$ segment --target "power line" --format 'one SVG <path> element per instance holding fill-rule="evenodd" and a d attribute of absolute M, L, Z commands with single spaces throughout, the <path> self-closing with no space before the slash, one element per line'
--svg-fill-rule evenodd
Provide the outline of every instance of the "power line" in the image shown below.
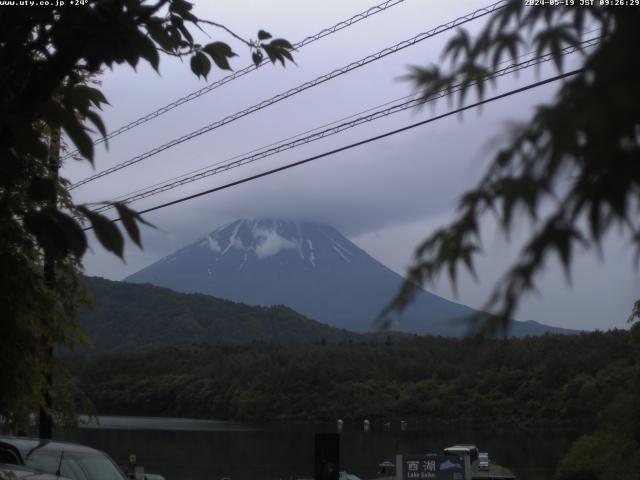
<path fill-rule="evenodd" d="M 415 98 L 402 102 L 412 96 L 406 96 L 367 110 L 301 134 L 294 136 L 295 140 L 288 142 L 287 139 L 215 164 L 168 180 L 118 197 L 123 198 L 120 203 L 129 203 L 159 194 L 201 179 L 243 166 L 276 154 L 344 131 L 355 127 L 414 107 L 426 103 L 422 98 Z M 536 66 L 554 59 L 554 55 L 549 53 L 517 64 L 512 64 L 485 77 L 482 81 L 494 80 L 503 76 Z M 566 47 L 560 54 L 564 56 L 598 44 L 600 37 L 582 41 L 579 45 Z M 462 85 L 458 85 L 453 88 L 442 90 L 428 100 L 429 102 L 437 100 L 454 94 L 462 89 Z M 94 212 L 103 212 L 114 207 L 110 204 L 105 204 L 95 209 Z M 395 102 L 401 102 L 384 109 L 378 110 L 368 115 L 358 116 L 370 111 L 390 104 Z M 474 82 L 465 88 L 473 87 L 478 82 Z M 337 122 L 348 119 L 353 119 L 342 123 Z"/>
<path fill-rule="evenodd" d="M 446 31 L 491 13 L 503 6 L 504 0 L 478 10 L 428 31 L 421 33 L 410 39 L 401 42 L 335 70 L 257 104 L 205 126 L 134 157 L 126 161 L 77 182 L 70 186 L 68 190 L 72 190 L 80 186 L 103 177 L 140 162 L 170 148 L 265 108 L 306 90 L 380 59 Z"/>
<path fill-rule="evenodd" d="M 296 134 L 260 147 L 255 148 L 249 151 L 238 154 L 231 157 L 200 168 L 175 177 L 152 184 L 138 189 L 131 192 L 119 195 L 111 200 L 113 202 L 147 190 L 156 187 L 167 184 L 165 183 L 188 177 L 232 161 L 252 154 L 257 153 L 286 142 L 337 124 L 382 107 L 390 105 L 401 100 L 405 100 L 414 96 L 410 94 L 405 96 L 388 101 L 384 103 L 354 114 L 344 117 L 314 128 Z M 104 207 L 111 208 L 109 206 Z M 122 202 L 130 203 L 125 201 Z"/>
<path fill-rule="evenodd" d="M 119 128 L 111 132 L 104 137 L 100 137 L 93 142 L 95 146 L 162 115 L 211 91 L 231 81 L 241 77 L 259 68 L 254 63 L 234 72 L 204 87 L 178 99 Z M 363 20 L 378 13 L 382 12 L 394 6 L 404 2 L 406 0 L 387 0 L 336 24 L 330 27 L 324 29 L 314 35 L 308 36 L 301 41 L 292 46 L 297 50 L 315 41 L 339 31 Z M 78 150 L 75 150 L 63 157 L 63 160 L 69 158 L 78 153 Z M 260 65 L 269 62 L 269 58 L 265 58 Z"/>
<path fill-rule="evenodd" d="M 572 71 L 561 74 L 497 95 L 422 121 L 372 137 L 289 164 L 210 189 L 142 210 L 136 213 L 141 215 L 155 211 L 190 200 L 226 189 L 296 167 L 326 157 L 348 150 L 419 127 L 482 105 L 498 100 L 535 88 L 584 72 L 584 68 L 580 68 Z M 85 227 L 85 231 L 92 229 L 94 227 Z M 119 221 L 120 218 L 111 220 L 114 222 Z"/>

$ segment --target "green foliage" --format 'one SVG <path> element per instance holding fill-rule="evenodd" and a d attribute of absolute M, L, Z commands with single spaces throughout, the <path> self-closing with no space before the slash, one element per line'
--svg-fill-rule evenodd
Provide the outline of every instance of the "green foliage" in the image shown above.
<path fill-rule="evenodd" d="M 196 75 L 207 77 L 211 68 L 210 57 L 220 69 L 231 69 L 228 59 L 237 56 L 226 43 L 218 41 L 202 46 L 194 42 L 188 27 L 210 24 L 223 28 L 255 50 L 267 52 L 272 62 L 290 60 L 292 47 L 286 40 L 278 39 L 267 43 L 245 41 L 222 26 L 196 17 L 191 13 L 192 5 L 184 0 L 161 0 L 151 5 L 143 1 L 120 0 L 112 2 L 91 2 L 86 8 L 14 9 L 0 20 L 2 35 L 0 50 L 2 104 L 0 149 L 6 161 L 2 168 L 1 193 L 7 192 L 16 181 L 25 180 L 31 185 L 42 185 L 51 180 L 47 169 L 32 171 L 36 164 L 49 162 L 49 150 L 42 126 L 53 132 L 62 129 L 77 148 L 82 157 L 92 162 L 94 154 L 88 121 L 104 136 L 107 131 L 97 112 L 107 101 L 99 90 L 84 84 L 81 80 L 100 71 L 103 66 L 126 63 L 135 68 L 141 59 L 148 61 L 156 70 L 159 65 L 158 50 L 177 57 L 191 56 L 191 68 Z M 79 230 L 78 223 L 85 219 L 95 228 L 101 243 L 109 250 L 121 256 L 122 235 L 118 229 L 108 229 L 104 215 L 88 213 L 88 208 L 74 210 L 72 205 L 65 205 L 76 215 L 61 222 L 56 209 L 34 209 L 38 214 L 29 216 L 32 233 L 37 232 L 38 244 L 43 248 L 56 242 L 50 236 L 79 257 L 85 250 L 76 237 L 85 235 Z M 128 233 L 132 232 L 132 223 L 141 222 L 139 217 L 129 215 Z M 20 218 L 25 218 L 34 211 L 24 212 L 24 203 Z M 260 40 L 267 39 L 263 30 L 258 33 Z M 65 183 L 58 181 L 58 188 L 64 189 Z"/>
<path fill-rule="evenodd" d="M 615 435 L 600 433 L 583 437 L 574 443 L 569 453 L 563 460 L 555 476 L 556 480 L 622 480 L 635 478 L 640 464 L 634 465 L 628 461 L 634 459 L 638 446 L 621 439 Z"/>
<path fill-rule="evenodd" d="M 575 442 L 566 456 L 562 459 L 555 476 L 556 480 L 629 480 L 637 478 L 637 473 L 640 469 L 640 444 L 632 435 L 626 434 L 610 425 L 606 428 L 600 428 L 595 433 L 583 436 Z M 630 412 L 630 405 L 621 406 L 617 405 L 613 413 L 618 417 L 617 424 L 621 424 Z"/>
<path fill-rule="evenodd" d="M 599 375 L 604 381 L 591 384 L 586 377 L 579 380 L 580 386 L 572 385 L 571 401 L 575 404 L 580 403 L 583 408 L 588 408 L 590 402 L 602 395 L 602 389 L 606 388 L 609 392 L 608 399 L 600 399 L 598 407 L 598 424 L 595 431 L 578 439 L 562 460 L 556 473 L 556 480 L 580 480 L 584 479 L 611 480 L 623 480 L 636 478 L 640 467 L 640 365 L 638 361 L 640 353 L 640 326 L 634 324 L 629 335 L 630 358 L 627 366 L 607 373 L 606 377 Z"/>
<path fill-rule="evenodd" d="M 44 337 L 50 337 L 53 342 L 71 349 L 77 346 L 86 344 L 86 340 L 73 319 L 79 306 L 86 301 L 83 290 L 77 284 L 77 263 L 70 261 L 58 262 L 59 280 L 53 289 L 46 284 L 37 265 L 41 261 L 39 251 L 22 249 L 18 255 L 10 248 L 15 248 L 5 236 L 8 231 L 0 226 L 0 262 L 4 268 L 0 269 L 0 285 L 2 298 L 11 300 L 3 303 L 0 325 L 0 338 L 2 343 L 0 357 L 0 411 L 8 428 L 18 432 L 30 423 L 30 415 L 42 405 L 42 392 L 47 389 L 44 373 L 47 368 L 58 368 L 48 364 L 42 353 Z M 60 389 L 55 384 L 51 395 L 58 398 L 66 392 L 65 388 Z M 62 403 L 53 413 L 57 416 L 65 415 Z"/>
<path fill-rule="evenodd" d="M 202 50 L 207 53 L 220 69 L 224 69 L 229 70 L 231 69 L 227 58 L 235 55 L 231 50 L 229 46 L 221 42 L 214 42 L 204 46 Z"/>
<path fill-rule="evenodd" d="M 72 317 L 84 292 L 77 285 L 80 259 L 87 249 L 87 240 L 83 227 L 88 224 L 104 247 L 119 257 L 123 255 L 124 238 L 120 228 L 106 217 L 91 211 L 91 205 L 75 205 L 68 193 L 68 180 L 58 177 L 60 136 L 62 131 L 79 152 L 76 160 L 94 161 L 93 129 L 104 137 L 107 131 L 98 111 L 108 102 L 100 90 L 91 84 L 91 79 L 104 68 L 126 63 L 135 69 L 142 60 L 159 70 L 160 52 L 177 57 L 189 57 L 195 75 L 207 77 L 211 69 L 210 58 L 220 69 L 230 69 L 229 59 L 236 55 L 225 42 L 215 41 L 203 46 L 196 43 L 189 29 L 212 25 L 243 41 L 252 52 L 275 48 L 278 61 L 291 60 L 289 42 L 247 42 L 222 25 L 195 17 L 190 3 L 184 0 L 120 0 L 106 1 L 90 0 L 81 9 L 65 6 L 41 8 L 4 8 L 0 20 L 0 181 L 0 303 L 3 313 L 0 329 L 0 416 L 21 417 L 41 404 L 42 370 L 47 362 L 41 356 L 43 336 L 65 345 L 78 343 L 80 337 Z M 141 245 L 139 225 L 147 222 L 123 204 L 115 204 L 125 231 L 137 244 Z M 41 273 L 45 257 L 57 266 L 58 273 L 54 284 Z"/>
<path fill-rule="evenodd" d="M 640 256 L 639 216 L 640 170 L 640 59 L 628 46 L 640 43 L 640 9 L 595 6 L 530 7 L 520 0 L 512 0 L 494 14 L 485 27 L 473 38 L 463 29 L 445 47 L 443 57 L 451 62 L 447 72 L 436 66 L 413 68 L 410 76 L 426 100 L 442 90 L 454 90 L 461 105 L 472 85 L 476 85 L 476 95 L 482 98 L 486 90 L 486 75 L 505 59 L 517 63 L 518 56 L 531 48 L 539 54 L 551 53 L 557 70 L 563 71 L 561 50 L 568 46 L 575 46 L 591 31 L 602 40 L 594 50 L 584 54 L 584 68 L 563 84 L 552 103 L 539 106 L 533 118 L 516 129 L 494 159 L 478 185 L 464 194 L 459 202 L 457 215 L 452 223 L 433 232 L 418 248 L 407 280 L 391 307 L 401 309 L 410 302 L 417 286 L 432 282 L 444 271 L 455 286 L 458 268 L 466 268 L 473 274 L 474 259 L 482 250 L 479 224 L 482 217 L 492 213 L 508 238 L 516 215 L 527 218 L 537 227 L 515 262 L 496 286 L 484 309 L 496 314 L 485 327 L 491 330 L 505 326 L 514 313 L 522 294 L 535 289 L 535 279 L 551 255 L 557 254 L 568 276 L 573 252 L 577 246 L 599 249 L 605 233 L 615 227 L 625 234 Z"/>
<path fill-rule="evenodd" d="M 629 334 L 626 330 L 570 336 L 547 336 L 504 341 L 427 337 L 396 339 L 390 344 L 359 341 L 305 345 L 256 344 L 233 346 L 194 345 L 186 347 L 171 347 L 138 354 L 124 353 L 68 358 L 67 365 L 100 413 L 153 415 L 245 420 L 365 418 L 418 418 L 442 425 L 458 421 L 510 428 L 563 423 L 579 425 L 592 423 L 601 410 L 629 387 L 633 370 L 630 361 L 635 354 L 629 343 Z"/>
<path fill-rule="evenodd" d="M 363 336 L 348 331 L 330 327 L 305 317 L 285 306 L 262 307 L 245 305 L 200 294 L 185 294 L 147 284 L 132 284 L 87 277 L 84 284 L 93 295 L 93 305 L 78 315 L 78 321 L 81 328 L 92 341 L 96 352 L 144 351 L 160 347 L 206 343 L 236 345 L 261 340 L 266 342 L 283 343 L 317 343 L 324 338 L 333 343 L 350 340 L 362 340 Z"/>

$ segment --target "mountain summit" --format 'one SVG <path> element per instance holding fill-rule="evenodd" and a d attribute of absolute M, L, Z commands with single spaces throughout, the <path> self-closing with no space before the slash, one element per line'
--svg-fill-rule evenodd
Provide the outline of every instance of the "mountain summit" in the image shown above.
<path fill-rule="evenodd" d="M 374 330 L 375 319 L 397 291 L 404 279 L 366 253 L 333 228 L 308 222 L 270 219 L 240 219 L 215 230 L 210 234 L 128 277 L 124 281 L 140 283 L 144 282 L 186 293 L 201 293 L 253 305 L 286 305 L 307 316 L 335 327 L 361 332 Z M 468 328 L 461 322 L 457 322 L 478 312 L 468 307 L 452 302 L 421 289 L 412 303 L 394 325 L 393 329 L 411 333 L 456 336 L 464 335 Z M 547 332 L 557 333 L 562 330 L 532 322 L 514 322 L 510 334 L 516 336 L 541 334 Z"/>

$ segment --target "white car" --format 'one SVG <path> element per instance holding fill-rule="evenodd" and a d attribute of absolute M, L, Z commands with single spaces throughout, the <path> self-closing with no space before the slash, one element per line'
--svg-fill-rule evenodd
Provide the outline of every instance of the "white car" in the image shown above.
<path fill-rule="evenodd" d="M 19 465 L 8 464 L 0 463 L 0 480 L 70 480 L 65 477 L 51 475 L 26 467 Z"/>
<path fill-rule="evenodd" d="M 129 480 L 127 476 L 107 454 L 87 446 L 64 442 L 21 437 L 0 437 L 0 452 L 2 456 L 2 461 L 24 467 L 33 471 L 47 473 L 56 477 L 65 478 L 73 480 Z M 165 480 L 160 475 L 148 474 L 140 474 L 146 480 Z M 50 480 L 50 476 L 44 477 L 34 477 L 34 480 Z M 9 478 L 23 478 L 17 475 Z M 0 480 L 5 480 L 1 476 Z"/>

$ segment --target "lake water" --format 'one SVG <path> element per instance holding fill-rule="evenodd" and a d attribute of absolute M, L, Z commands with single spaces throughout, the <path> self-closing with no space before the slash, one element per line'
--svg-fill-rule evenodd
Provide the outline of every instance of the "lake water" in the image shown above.
<path fill-rule="evenodd" d="M 215 480 L 225 477 L 238 480 L 313 478 L 314 446 L 314 434 L 336 432 L 336 424 L 302 423 L 288 423 L 282 422 L 258 425 L 191 419 L 101 416 L 99 425 L 84 427 L 77 431 L 56 433 L 56 438 L 86 444 L 107 452 L 121 465 L 125 465 L 129 454 L 134 453 L 148 472 L 161 474 L 168 480 Z M 394 461 L 396 453 L 421 453 L 440 452 L 444 447 L 459 443 L 474 443 L 483 451 L 489 452 L 491 461 L 509 467 L 520 480 L 550 480 L 559 460 L 580 433 L 563 430 L 546 431 L 492 431 L 488 429 L 431 429 L 425 424 L 410 423 L 405 431 L 401 431 L 399 424 L 392 424 L 390 429 L 385 429 L 382 424 L 372 424 L 370 432 L 364 432 L 360 422 L 346 422 L 340 440 L 340 468 L 365 479 L 375 477 L 378 464 L 385 460 Z"/>

